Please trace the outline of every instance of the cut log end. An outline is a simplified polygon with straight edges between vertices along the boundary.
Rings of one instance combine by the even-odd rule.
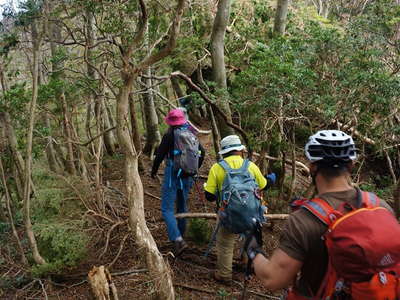
[[[118,296],[116,287],[112,281],[110,272],[103,266],[98,267],[94,266],[88,273],[88,280],[94,294],[97,300],[118,300]]]

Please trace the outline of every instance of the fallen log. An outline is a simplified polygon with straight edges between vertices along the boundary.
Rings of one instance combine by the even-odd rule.
[[[179,213],[174,215],[177,218],[198,218],[215,219],[217,218],[217,214],[215,213]],[[283,220],[287,219],[289,215],[287,214],[267,214],[266,216],[267,220]]]

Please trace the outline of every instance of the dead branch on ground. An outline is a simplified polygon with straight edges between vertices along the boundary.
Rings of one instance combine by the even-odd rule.
[[[125,235],[121,242],[120,247],[116,256],[111,263],[108,264],[108,267],[111,268],[117,260],[122,252],[123,248],[125,244],[126,239],[129,237],[129,233]]]
[[[102,253],[99,255],[99,259],[100,258],[107,252],[110,239],[112,231],[118,226],[127,223],[127,220],[123,221],[121,221],[116,223],[111,226],[107,233],[106,244],[104,248]]]
[[[144,192],[144,194],[149,196],[155,199],[160,200],[161,200],[161,198],[154,195],[148,192]]]

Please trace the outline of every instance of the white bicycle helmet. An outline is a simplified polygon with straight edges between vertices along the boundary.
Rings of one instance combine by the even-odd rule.
[[[322,130],[313,135],[309,137],[309,140],[305,146],[305,152],[306,156],[311,162],[324,161],[330,162],[331,161],[340,161],[347,162],[352,161],[356,159],[356,150],[354,142],[352,137],[341,131],[337,130]]]

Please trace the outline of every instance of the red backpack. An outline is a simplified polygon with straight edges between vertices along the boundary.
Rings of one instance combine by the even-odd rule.
[[[327,271],[317,294],[313,299],[324,299],[383,300],[400,300],[400,225],[394,216],[385,208],[379,206],[380,199],[375,194],[358,190],[359,206],[355,208],[345,202],[336,210],[325,201],[317,198],[304,202],[301,206],[309,211],[329,228],[323,237],[327,246],[329,258]],[[297,299],[291,295],[292,299]]]

